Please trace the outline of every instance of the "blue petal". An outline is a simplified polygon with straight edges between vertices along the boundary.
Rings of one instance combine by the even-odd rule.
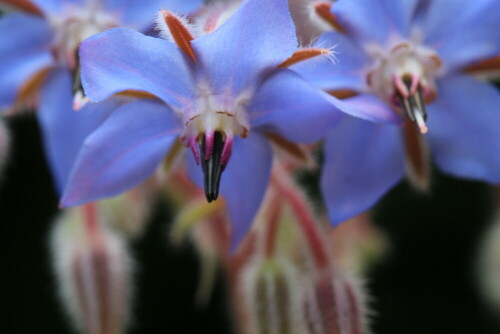
[[[342,27],[346,29],[349,34],[354,37],[362,44],[367,44],[373,42],[383,44],[393,36],[408,37],[410,22],[419,0],[340,0],[332,5],[332,11]]]
[[[500,93],[495,87],[468,77],[456,75],[438,83],[438,99],[428,108],[429,112],[428,124],[429,130],[428,136],[435,161],[442,170],[459,177],[472,178],[494,183],[500,183]]]
[[[272,162],[272,151],[267,139],[263,135],[256,133],[252,133],[247,138],[243,139],[239,137],[235,138],[232,155],[226,169],[222,175],[221,184],[221,192],[227,204],[232,227],[232,234],[231,249],[235,251],[240,242],[245,236],[249,230],[265,194],[269,180]]]
[[[457,69],[479,60],[495,56],[500,52],[500,1],[494,0],[471,1],[467,0],[441,0],[429,2],[429,7],[424,14],[425,43],[438,51],[449,71]]]
[[[351,89],[357,91],[361,91],[366,90],[366,73],[372,59],[366,55],[364,51],[355,44],[352,39],[345,35],[337,32],[328,32],[321,35],[315,45],[318,47],[333,47],[338,61],[333,61],[328,57],[317,57],[310,60],[301,62],[291,67],[291,68],[316,86],[328,91],[340,89]]]
[[[265,74],[274,69],[286,59],[293,54],[297,45],[293,23],[289,13],[287,0],[246,0],[228,21],[212,33],[203,36],[194,40],[193,46],[201,58],[202,68],[216,94],[234,96],[247,88],[257,85],[260,78]]]
[[[177,116],[162,104],[149,100],[139,100],[118,108],[98,129],[87,138],[71,173],[61,202],[61,206],[73,206],[119,194],[137,185],[151,175],[165,156],[171,146],[177,138],[180,131]]]
[[[325,161],[322,172],[321,181],[321,186],[331,222],[336,225],[368,209],[374,204],[404,176],[404,154],[399,127],[369,122],[345,116],[338,126],[333,129],[325,144]]]
[[[64,1],[62,0],[28,0],[31,2],[35,5],[46,15],[53,15],[58,13],[62,10]]]
[[[40,103],[37,115],[42,131],[45,150],[56,184],[57,189],[61,194],[77,155],[86,137],[100,125],[119,104],[116,99],[111,99],[101,103],[89,103],[81,110],[77,112],[72,109],[73,97],[71,89],[72,83],[70,75],[67,69],[58,68],[50,73],[43,86],[40,95]]]
[[[45,21],[37,17],[19,13],[4,15],[0,20],[0,109],[13,104],[22,86],[29,78],[42,69],[48,66],[52,63],[52,57],[50,53],[49,46],[51,41],[52,33],[50,28]]]
[[[320,90],[312,86],[290,70],[281,70],[266,80],[257,92],[248,108],[252,128],[261,132],[272,132],[277,133],[291,141],[302,142],[314,142],[324,137],[333,126],[336,120],[340,118],[342,114],[330,101],[330,97]]]
[[[244,139],[239,137],[235,138],[233,145],[232,155],[226,168],[221,177],[221,194],[223,195],[228,208],[232,228],[231,251],[235,251],[249,230],[265,194],[269,180],[272,162],[272,150],[265,136],[254,132]],[[189,176],[197,186],[203,187],[203,175],[200,167],[196,163],[189,151],[188,154],[188,168]]]
[[[178,14],[187,14],[196,11],[202,4],[204,0],[171,0],[167,1],[163,0],[150,0],[146,1],[142,0],[130,0],[126,1],[122,0],[106,0],[107,9],[113,12],[119,16],[121,24],[124,26],[141,30],[145,29],[153,24],[156,18],[156,13],[162,9],[166,9]]]
[[[400,116],[396,113],[384,102],[374,95],[368,94],[361,94],[344,100],[340,100],[330,96],[329,97],[338,109],[352,116],[360,118],[368,121],[384,123],[401,124],[402,120]]]
[[[171,43],[161,39],[146,36],[133,30],[122,28],[114,28],[89,38],[81,44],[80,51],[82,74],[82,82],[87,96],[94,101],[100,101],[118,92],[126,90],[136,90],[145,91],[155,95],[174,107],[179,107],[192,104],[195,100],[192,77],[184,59],[178,48]]]

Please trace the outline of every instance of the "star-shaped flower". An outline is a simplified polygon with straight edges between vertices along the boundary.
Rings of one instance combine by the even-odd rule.
[[[233,245],[238,244],[253,220],[267,187],[272,160],[272,153],[267,134],[273,133],[294,142],[315,142],[323,136],[339,116],[337,106],[347,112],[358,113],[358,109],[346,105],[309,84],[286,67],[300,59],[329,52],[323,49],[301,50],[296,52],[297,43],[286,0],[249,0],[244,2],[228,20],[226,13],[212,12],[197,25],[206,33],[194,39],[195,33],[178,17],[167,11],[160,12],[159,24],[163,35],[172,41],[149,37],[128,29],[112,29],[86,40],[81,46],[82,80],[86,95],[93,101],[101,101],[116,93],[129,90],[146,92],[160,98],[165,104],[150,100],[141,100],[118,109],[102,126],[87,139],[74,168],[62,200],[64,206],[75,205],[120,193],[139,183],[153,173],[178,138],[194,152],[189,159],[189,169],[196,182],[204,183],[207,200],[212,201],[218,197],[219,187],[228,205],[230,217],[233,224]],[[377,118],[386,116],[366,114],[365,117]]]
[[[78,45],[86,38],[109,28],[123,25],[134,29],[145,29],[151,26],[155,10],[161,8],[162,0],[147,1],[135,0],[131,1],[99,0],[34,0],[30,1],[10,0],[1,0],[22,10],[5,14],[0,20],[0,110],[19,109],[27,106],[36,108],[44,139],[45,150],[54,176],[57,188],[61,191],[78,150],[86,136],[99,125],[120,102],[114,100],[103,103],[83,106],[77,52]],[[201,5],[201,0],[169,0],[169,8],[182,12],[192,11]],[[73,111],[73,106],[86,109],[79,113]]]
[[[414,185],[424,190],[428,189],[430,168],[427,144],[435,162],[440,169],[455,176],[500,183],[500,132],[497,127],[500,122],[500,93],[493,87],[466,74],[475,65],[477,69],[488,65],[499,66],[500,42],[500,2],[493,0],[475,1],[443,0],[340,0],[331,6],[331,17],[341,29],[323,34],[317,43],[337,43],[339,65],[334,65],[320,61],[295,65],[294,69],[318,86],[337,96],[355,96],[359,99],[376,99],[366,106],[373,110],[379,109],[392,111],[401,118],[399,126],[372,123],[346,116],[331,133],[325,145],[325,163],[322,178],[322,188],[332,222],[338,223],[366,210],[405,175],[405,168]]]

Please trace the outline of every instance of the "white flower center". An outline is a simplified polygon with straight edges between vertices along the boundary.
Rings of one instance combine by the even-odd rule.
[[[374,66],[368,73],[367,78],[367,82],[372,91],[378,95],[384,100],[390,103],[394,102],[395,95],[403,88],[399,87],[399,82],[405,79],[410,79],[414,86],[418,84],[423,91],[425,98],[436,90],[435,79],[441,66],[441,61],[436,52],[423,46],[407,41],[403,41],[393,46],[389,52],[377,48],[373,48],[369,51],[376,60]],[[418,87],[409,87],[415,89]]]
[[[198,85],[198,94],[193,107],[192,111],[183,112],[185,128],[183,137],[190,138],[196,140],[199,135],[206,133],[220,132],[231,138],[237,135],[243,137],[247,136],[249,129],[249,123],[247,118],[246,107],[247,103],[250,98],[250,94],[246,93],[241,94],[237,97],[222,95],[214,95],[208,83],[201,81]]]
[[[55,32],[55,36],[53,42],[53,46],[56,60],[64,64],[68,65],[71,69],[75,69],[77,65],[76,51],[80,43],[85,39],[93,35],[115,26],[118,26],[118,20],[103,10],[100,0],[87,0],[82,5],[72,4],[65,4],[62,13],[48,17],[48,19]]]

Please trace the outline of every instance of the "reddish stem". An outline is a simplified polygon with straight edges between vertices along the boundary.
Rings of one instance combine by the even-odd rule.
[[[278,233],[279,221],[282,211],[282,203],[277,192],[275,192],[272,197],[269,207],[269,212],[266,232],[264,246],[264,253],[266,258],[272,258],[274,255]]]
[[[92,202],[85,204],[82,209],[83,211],[84,225],[90,237],[98,237],[99,235],[99,226],[97,210],[96,204],[95,202]]]
[[[317,228],[315,220],[306,203],[306,200],[299,190],[297,189],[281,176],[281,170],[277,173],[273,174],[272,183],[288,201],[297,218],[297,222],[302,229],[306,240],[309,245],[312,255],[318,270],[322,271],[329,266],[329,259],[321,237]]]

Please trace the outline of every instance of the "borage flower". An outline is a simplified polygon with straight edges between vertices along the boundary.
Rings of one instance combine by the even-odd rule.
[[[168,11],[161,11],[159,25],[164,36],[175,42],[149,37],[127,29],[112,29],[86,40],[81,46],[82,80],[85,92],[91,100],[100,101],[116,93],[127,90],[146,92],[158,97],[169,106],[152,100],[140,100],[119,109],[95,132],[87,139],[74,168],[62,200],[62,205],[70,206],[117,194],[139,183],[153,173],[178,137],[193,152],[189,161],[189,169],[194,179],[204,183],[207,201],[218,199],[219,186],[228,204],[230,217],[233,223],[233,246],[244,236],[260,204],[268,182],[273,154],[266,134],[273,133],[292,141],[307,142],[320,140],[340,114],[333,105],[345,107],[342,103],[308,84],[285,67],[300,59],[329,52],[323,49],[299,50],[296,54],[296,38],[286,1],[250,0],[242,3],[236,12],[221,25],[222,14],[202,19],[204,35],[195,39],[194,34],[182,20]],[[348,112],[358,112],[353,107]]]
[[[332,4],[330,21],[342,30],[321,35],[318,43],[337,43],[340,62],[338,66],[323,62],[298,64],[294,68],[312,82],[336,96],[372,97],[373,101],[367,107],[371,109],[384,109],[400,117],[399,126],[372,123],[346,116],[331,133],[325,145],[325,164],[321,183],[332,223],[339,223],[367,209],[404,176],[405,168],[413,184],[424,191],[428,189],[430,170],[426,145],[430,146],[432,156],[440,169],[455,176],[500,183],[500,133],[497,128],[500,121],[500,93],[493,87],[464,74],[478,62],[497,56],[500,52],[500,2],[493,0],[477,2],[450,0],[423,1],[413,0],[341,0]],[[485,65],[498,65],[498,59],[474,67],[481,68]]]
[[[151,26],[152,13],[161,6],[162,0],[155,1],[75,0],[34,0],[30,1],[10,0],[0,0],[0,3],[8,3],[23,11],[7,13],[0,20],[0,110],[16,111],[26,107],[36,107],[44,138],[45,150],[54,175],[57,187],[61,191],[77,152],[85,137],[103,121],[121,102],[115,101],[85,106],[85,112],[79,113],[74,112],[73,107],[82,108],[85,102],[81,90],[77,49],[80,43],[86,38],[109,28],[121,25],[137,29],[145,29]],[[169,0],[169,8],[183,12],[191,11],[201,5],[201,0]]]

